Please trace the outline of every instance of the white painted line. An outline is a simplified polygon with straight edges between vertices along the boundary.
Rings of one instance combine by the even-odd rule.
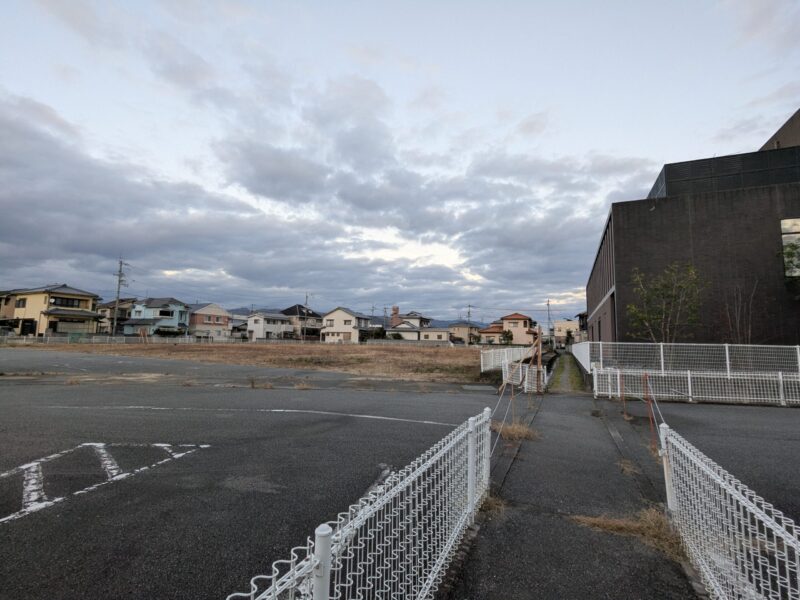
[[[100,459],[101,465],[105,472],[108,480],[112,479],[123,473],[116,461],[107,449],[105,444],[101,443],[82,444],[85,446],[92,446]]]
[[[163,407],[140,405],[114,406],[71,406],[59,405],[57,406],[49,406],[45,408],[62,409],[67,410],[71,409],[80,410],[138,410],[151,411],[228,412],[283,413],[313,414],[349,417],[366,419],[381,420],[454,427],[459,424],[426,420],[422,420],[354,413],[349,413],[303,409],[264,409],[230,408],[179,407]]]
[[[66,497],[60,497],[48,499],[44,492],[44,483],[42,469],[42,464],[80,448],[93,446],[109,479],[74,492],[70,495],[79,496],[94,491],[108,484],[126,479],[160,465],[188,455],[200,449],[210,448],[209,444],[192,445],[188,444],[179,445],[186,451],[178,453],[173,453],[170,444],[124,444],[86,443],[75,447],[20,466],[0,474],[0,478],[23,472],[22,509],[0,518],[0,524],[13,521],[63,501]],[[122,472],[119,466],[107,450],[107,446],[120,447],[156,447],[166,450],[171,455],[152,464],[140,467],[129,472]]]
[[[27,510],[35,505],[47,502],[43,487],[43,479],[41,463],[34,462],[23,466],[24,470],[24,474],[22,498],[22,506],[23,510]]]

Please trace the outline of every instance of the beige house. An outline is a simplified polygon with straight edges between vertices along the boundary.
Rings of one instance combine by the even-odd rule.
[[[450,339],[449,328],[442,328],[426,327],[428,328],[421,329],[419,333],[420,337],[419,340],[422,341],[449,342]]]
[[[231,336],[230,313],[219,305],[212,303],[206,303],[202,304],[189,304],[189,335],[202,338],[227,338]]]
[[[567,340],[568,332],[571,332],[573,340],[577,341],[579,337],[579,322],[572,319],[554,320],[553,331],[554,341],[557,347],[565,347]]]
[[[431,319],[424,316],[416,311],[412,311],[408,313],[400,314],[398,306],[393,306],[391,316],[389,328],[386,331],[387,337],[396,339],[399,336],[402,340],[417,341],[423,340],[423,333],[427,331],[430,327]]]
[[[466,343],[473,343],[480,339],[479,327],[468,322],[458,322],[456,323],[452,323],[448,328],[450,336],[456,340],[460,340]]]
[[[337,308],[325,314],[323,318],[323,326],[321,331],[322,341],[329,343],[358,343],[366,339],[370,330],[370,316],[342,307]]]
[[[536,334],[535,330],[536,322],[529,317],[519,313],[513,313],[503,317],[498,321],[493,322],[490,326],[479,331],[481,338],[481,343],[493,344],[506,343],[505,339],[504,332],[510,332],[512,337],[508,343],[515,345],[529,345],[533,344]]]
[[[13,290],[6,293],[3,299],[4,314],[10,311],[10,307],[13,303],[13,312],[8,320],[18,335],[40,335],[60,333],[94,334],[97,330],[97,323],[101,317],[96,311],[99,298],[97,295],[62,284],[56,284],[38,288]]]
[[[100,304],[98,306],[97,312],[102,316],[98,324],[98,333],[110,333],[113,326],[114,314],[115,307],[117,306],[116,300]],[[122,333],[124,322],[131,317],[131,311],[136,298],[120,298],[117,313],[117,333]]]

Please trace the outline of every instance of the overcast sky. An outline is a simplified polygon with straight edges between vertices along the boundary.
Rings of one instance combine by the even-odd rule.
[[[425,1],[417,2],[255,2],[6,0],[0,25],[0,289],[63,282],[113,298],[116,261],[120,254],[130,265],[128,295],[172,296],[227,305],[288,306],[311,294],[310,304],[320,310],[342,305],[378,314],[393,304],[442,318],[465,316],[470,303],[475,317],[486,321],[516,309],[537,317],[549,297],[555,316],[570,316],[585,308],[584,288],[611,202],[645,197],[663,163],[755,150],[800,106],[800,5],[797,1],[576,2]]]

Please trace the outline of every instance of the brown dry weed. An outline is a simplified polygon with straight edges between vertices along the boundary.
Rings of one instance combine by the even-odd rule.
[[[637,537],[646,544],[658,550],[671,559],[677,562],[684,560],[685,556],[680,539],[672,527],[663,511],[654,507],[640,510],[633,518],[612,518],[604,516],[595,517],[583,516],[571,516],[573,521],[596,530],[617,534]]]
[[[508,441],[517,441],[538,439],[539,435],[537,431],[533,429],[518,419],[511,423],[505,423],[498,421],[492,421],[491,426],[491,430],[498,433],[503,440]]]

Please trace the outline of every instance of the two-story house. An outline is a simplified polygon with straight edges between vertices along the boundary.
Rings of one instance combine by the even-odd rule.
[[[149,298],[143,300],[139,300],[134,303],[131,312],[131,318],[125,323],[124,330],[125,335],[159,335],[168,336],[185,335],[188,331],[189,305],[173,298]]]
[[[37,288],[10,290],[3,298],[3,315],[7,315],[7,321],[18,335],[40,335],[62,333],[70,333],[91,334],[96,332],[100,314],[96,311],[99,298],[96,294],[71,287],[65,284],[56,284]],[[13,304],[13,313],[10,311]]]
[[[322,336],[322,340],[327,343],[358,343],[365,340],[369,336],[370,326],[370,316],[342,307],[337,307],[324,315],[323,319]]]
[[[390,320],[389,327],[386,331],[388,337],[393,338],[399,338],[405,340],[419,341],[423,339],[422,330],[430,327],[431,319],[426,317],[419,313],[414,311],[404,314],[400,314],[398,306],[393,306]]]
[[[461,321],[459,322],[451,323],[448,328],[450,335],[454,341],[462,341],[465,343],[474,343],[480,340],[479,327],[472,323],[465,321]]]
[[[303,305],[297,304],[280,311],[281,313],[289,318],[293,327],[294,337],[298,339],[305,339],[311,341],[319,341],[322,327],[322,315]]]
[[[212,303],[189,304],[189,335],[200,338],[209,339],[229,338],[231,334],[230,313],[219,305]]]
[[[118,308],[115,300],[97,305],[97,311],[102,316],[98,324],[98,333],[110,333],[113,326],[115,307],[117,307],[116,333],[122,333],[124,329],[124,322],[130,318],[133,304],[136,300],[135,298],[120,298]]]
[[[481,342],[490,344],[499,343],[508,343],[514,345],[529,345],[533,344],[536,334],[535,328],[537,323],[529,317],[519,313],[513,313],[500,318],[502,319],[492,322],[489,326],[480,330]],[[510,332],[510,339],[508,335],[506,332]]]
[[[294,327],[289,317],[281,313],[273,312],[258,311],[248,316],[247,321],[247,336],[250,341],[256,341],[260,339],[279,339],[292,338],[294,333]]]

